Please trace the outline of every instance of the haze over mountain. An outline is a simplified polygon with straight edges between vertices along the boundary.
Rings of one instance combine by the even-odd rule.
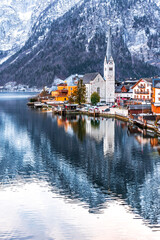
[[[113,56],[116,63],[116,79],[122,79],[128,77],[148,77],[160,74],[160,5],[158,0],[84,0],[80,1],[76,0],[68,1],[70,0],[43,1],[37,1],[43,8],[37,7],[36,0],[33,0],[32,3],[35,7],[29,20],[30,24],[24,34],[24,40],[19,33],[19,39],[23,39],[18,46],[18,52],[0,66],[0,80],[2,84],[8,81],[17,81],[17,83],[22,83],[41,86],[51,84],[56,76],[64,78],[73,73],[83,74],[87,72],[93,72],[97,71],[103,74],[103,64],[106,48],[108,26],[110,20],[112,28],[112,42]],[[21,6],[29,1],[23,0]],[[14,26],[18,27],[16,22]],[[16,1],[15,5],[20,2]],[[34,10],[38,8],[38,11]],[[20,49],[23,44],[24,46]]]

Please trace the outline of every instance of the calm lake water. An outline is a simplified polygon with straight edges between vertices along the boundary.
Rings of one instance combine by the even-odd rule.
[[[142,132],[138,129],[130,126],[126,123],[112,119],[95,119],[88,117],[77,117],[63,118],[31,109],[26,106],[28,94],[1,94],[0,93],[0,239],[16,239],[59,240],[63,239],[84,240],[100,240],[105,239],[109,240],[160,239],[160,139],[151,132]]]

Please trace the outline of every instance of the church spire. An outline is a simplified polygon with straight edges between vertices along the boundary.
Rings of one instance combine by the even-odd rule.
[[[108,34],[108,38],[107,45],[106,53],[104,61],[104,78],[106,81],[106,103],[113,103],[115,100],[115,64],[112,55],[111,35],[111,27],[109,26]]]
[[[111,40],[111,28],[109,25],[108,38],[107,44],[106,55],[106,59],[108,63],[111,58],[112,56],[112,52],[111,49],[112,51]]]

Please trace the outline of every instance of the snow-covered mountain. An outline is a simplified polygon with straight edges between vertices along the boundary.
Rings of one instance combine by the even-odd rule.
[[[2,63],[11,56],[19,50],[25,43],[32,34],[33,32],[37,32],[39,41],[43,39],[49,28],[54,19],[56,19],[61,16],[66,12],[80,0],[1,0],[0,3],[0,64]],[[43,28],[42,34],[38,26],[41,21],[45,26],[45,31]]]
[[[5,82],[7,80],[27,83],[33,85],[37,84],[41,86],[52,83],[55,76],[62,77],[66,77],[72,73],[77,73],[82,74],[86,72],[96,71],[103,72],[103,62],[106,46],[108,26],[110,21],[112,28],[113,54],[116,65],[116,78],[151,76],[159,74],[160,64],[160,4],[158,0],[73,0],[57,0],[50,1],[42,8],[40,14],[36,12],[37,5],[31,15],[29,37],[22,49],[13,56],[4,64],[0,68],[0,80]]]

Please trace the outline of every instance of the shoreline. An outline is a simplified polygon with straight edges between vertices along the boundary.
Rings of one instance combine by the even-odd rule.
[[[120,115],[116,113],[114,114],[105,113],[102,113],[98,114],[98,116],[95,116],[97,118],[98,117],[108,118],[112,118],[120,120],[126,122],[128,122],[136,126],[138,126],[142,129],[148,129],[153,131],[159,136],[160,136],[160,132],[156,126],[154,125],[148,124],[144,124],[143,122],[131,119],[130,117],[129,119],[129,116]],[[89,114],[88,112],[81,112],[77,113],[71,112],[67,112],[66,115],[86,115],[94,117],[94,116],[93,114]]]
[[[159,128],[154,125],[146,123],[145,125],[142,121],[138,120],[131,119],[127,114],[126,112],[126,115],[116,112],[120,109],[114,109],[115,111],[111,113],[110,112],[106,113],[100,113],[96,114],[82,111],[66,111],[65,115],[86,115],[94,117],[112,118],[117,119],[122,121],[131,123],[133,125],[140,127],[142,129],[148,129],[155,132],[159,137],[160,135],[160,130],[157,129]],[[45,111],[41,111],[44,113],[49,112],[51,112],[56,115],[56,114],[61,115],[61,114],[56,113],[52,110],[48,111],[46,108]],[[31,103],[26,105],[30,106],[28,107],[33,107],[34,103]],[[126,109],[122,109],[123,112]]]

